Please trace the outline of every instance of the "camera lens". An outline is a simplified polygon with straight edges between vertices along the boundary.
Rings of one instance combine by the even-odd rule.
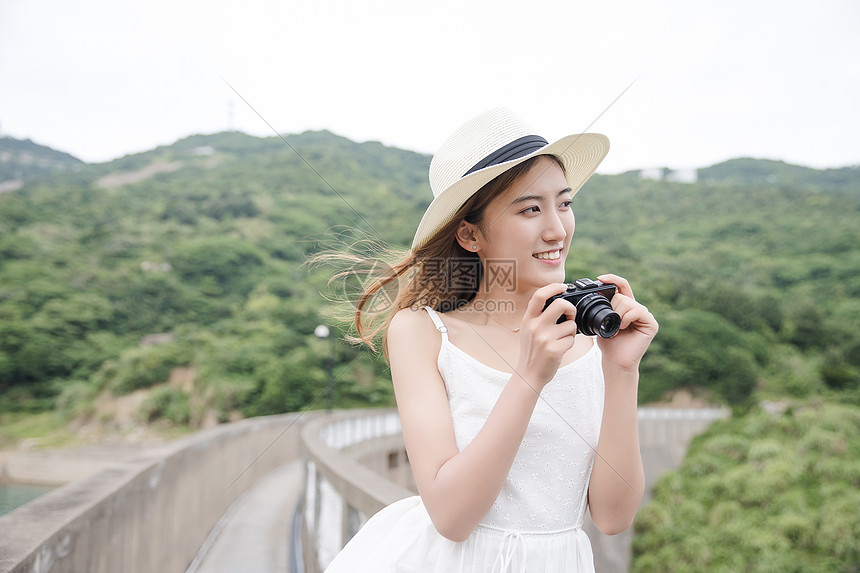
[[[576,305],[577,309],[576,321],[578,329],[581,333],[590,336],[598,335],[604,338],[610,338],[618,331],[621,321],[619,315],[613,311],[608,299],[599,294],[593,293],[582,298]]]
[[[619,330],[621,322],[620,316],[609,308],[610,309],[603,309],[597,313],[595,321],[599,321],[599,326],[597,332],[602,338],[610,338]]]

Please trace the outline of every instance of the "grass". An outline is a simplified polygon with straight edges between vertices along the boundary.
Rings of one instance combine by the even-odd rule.
[[[34,412],[0,412],[0,450],[16,449],[24,442],[34,449],[54,449],[91,444],[105,438],[110,433],[105,431],[89,432],[85,435],[81,435],[69,429],[71,419],[68,413],[54,411]],[[169,441],[185,436],[194,430],[185,425],[157,423],[151,424],[143,424],[139,426],[145,429],[147,438]],[[112,434],[122,438],[127,432],[114,431]]]
[[[68,418],[55,411],[47,411],[38,413],[24,412],[0,412],[0,449],[9,449],[14,448],[22,441],[34,440],[37,448],[54,448],[70,446],[81,442],[80,438],[67,431]]]

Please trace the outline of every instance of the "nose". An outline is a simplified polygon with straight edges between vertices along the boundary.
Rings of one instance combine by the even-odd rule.
[[[547,242],[554,243],[563,241],[567,236],[569,231],[567,227],[572,225],[564,217],[572,218],[569,212],[564,212],[550,211],[547,215],[542,237]]]

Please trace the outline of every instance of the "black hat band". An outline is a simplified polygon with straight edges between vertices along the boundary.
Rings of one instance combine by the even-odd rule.
[[[484,168],[520,158],[548,145],[548,141],[538,135],[529,135],[517,139],[511,142],[488,155],[472,167],[464,176]]]

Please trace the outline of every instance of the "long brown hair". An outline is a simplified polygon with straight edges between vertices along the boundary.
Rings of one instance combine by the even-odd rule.
[[[354,303],[352,322],[355,333],[346,337],[350,342],[367,344],[374,351],[378,350],[377,343],[381,340],[382,350],[387,359],[387,330],[394,315],[402,309],[428,307],[443,311],[458,308],[475,298],[483,271],[478,254],[467,251],[456,241],[456,233],[461,221],[466,221],[485,231],[485,211],[490,202],[505,191],[519,177],[530,170],[541,157],[549,157],[563,168],[561,162],[553,156],[538,155],[523,162],[502,173],[481,188],[435,233],[423,244],[408,252],[394,250],[379,242],[371,242],[363,245],[370,255],[349,255],[341,253],[317,255],[313,262],[350,262],[354,268],[334,274],[330,282],[356,275],[355,265],[371,269],[362,279],[363,286]],[[471,264],[476,270],[477,279],[462,282],[450,280],[449,274],[455,262],[458,266]]]

